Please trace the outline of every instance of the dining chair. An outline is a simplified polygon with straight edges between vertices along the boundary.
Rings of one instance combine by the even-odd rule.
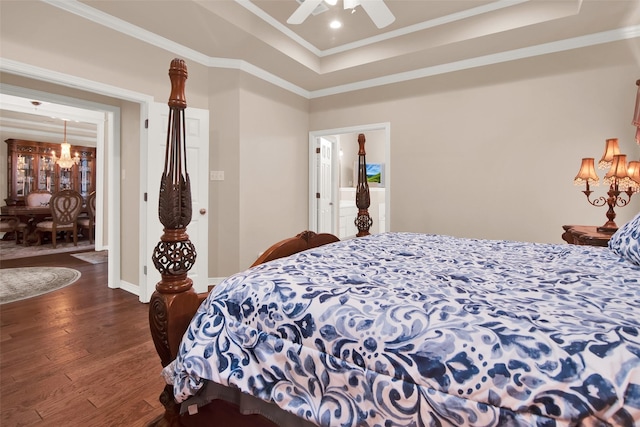
[[[77,222],[79,227],[83,230],[87,230],[90,244],[94,242],[94,236],[96,204],[96,193],[94,190],[89,196],[87,202],[88,217],[80,217]]]
[[[43,233],[51,233],[52,244],[55,249],[56,247],[57,232],[65,232],[65,241],[69,243],[69,232],[72,232],[74,245],[77,246],[78,228],[77,222],[78,216],[82,209],[84,200],[80,193],[74,190],[63,190],[53,194],[50,200],[51,215],[53,219],[40,222],[36,225],[36,230],[38,238],[37,244],[41,244]]]
[[[50,202],[52,195],[49,191],[43,190],[37,190],[31,192],[26,196],[25,205],[28,206],[48,206]]]
[[[16,244],[20,244],[20,234],[24,243],[24,235],[27,225],[26,223],[20,221],[20,218],[16,216],[2,214],[0,217],[0,232],[7,234],[14,234]]]

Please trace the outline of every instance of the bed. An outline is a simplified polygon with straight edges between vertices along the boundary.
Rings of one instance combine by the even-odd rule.
[[[335,237],[307,232],[275,244],[253,266],[226,279],[205,296],[193,293],[184,268],[164,274],[150,305],[151,330],[167,384],[160,398],[167,411],[151,425],[365,426],[632,426],[640,424],[640,214],[614,234],[608,248],[471,239],[412,233],[386,233],[339,241]],[[175,243],[188,247],[183,238]]]

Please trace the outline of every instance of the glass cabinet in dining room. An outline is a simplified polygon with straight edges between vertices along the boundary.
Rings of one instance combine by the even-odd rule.
[[[53,189],[57,188],[56,171],[55,166],[56,166],[50,155],[46,155],[42,154],[40,156],[38,177],[37,184],[35,187],[36,190],[41,191],[45,191],[52,192],[52,188]]]
[[[96,151],[95,147],[71,146],[71,155],[78,160],[69,168],[61,168],[54,160],[53,153],[60,155],[60,144],[16,139],[7,139],[7,196],[6,205],[24,205],[26,196],[33,191],[48,191],[52,193],[65,189],[73,189],[79,192],[87,200],[91,192],[95,190],[95,168]]]
[[[90,194],[95,188],[95,149],[87,151],[83,150],[78,151],[79,162],[77,166],[77,189],[86,201]]]

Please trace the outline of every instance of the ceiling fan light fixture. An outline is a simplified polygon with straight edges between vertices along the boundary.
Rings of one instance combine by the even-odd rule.
[[[386,27],[395,21],[395,17],[383,0],[343,0],[344,9],[351,9],[352,13],[357,6],[361,6],[379,30]],[[287,20],[287,24],[295,25],[302,24],[310,15],[314,14],[315,8],[323,7],[328,10],[327,4],[335,0],[296,0],[300,5]]]
[[[360,4],[360,0],[344,0],[343,3],[345,11],[347,9],[352,9],[352,11]]]
[[[341,22],[337,20],[334,20],[330,22],[329,26],[333,29],[338,29],[342,27],[342,23]]]

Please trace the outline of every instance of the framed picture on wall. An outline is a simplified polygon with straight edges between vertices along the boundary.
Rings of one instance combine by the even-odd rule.
[[[366,173],[368,185],[371,187],[385,187],[385,167],[384,163],[366,163]],[[354,186],[357,181],[358,167],[358,163],[356,160],[354,163]]]

